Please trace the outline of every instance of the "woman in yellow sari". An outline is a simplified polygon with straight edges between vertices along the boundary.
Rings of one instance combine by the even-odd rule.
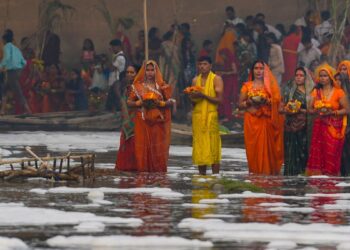
[[[240,109],[245,110],[244,119],[244,135],[249,169],[249,173],[267,175],[279,175],[283,160],[283,136],[284,118],[279,112],[279,106],[281,102],[281,95],[277,81],[271,72],[267,64],[260,60],[254,63],[249,77],[251,80],[245,83],[242,87],[239,103]]]

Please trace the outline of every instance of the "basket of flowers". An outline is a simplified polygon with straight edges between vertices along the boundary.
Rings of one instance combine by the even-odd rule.
[[[332,106],[331,103],[328,102],[324,100],[316,100],[314,104],[314,107],[317,112],[321,114],[326,113],[332,110]]]
[[[265,92],[261,90],[255,89],[253,89],[248,92],[248,98],[250,98],[254,103],[258,104],[262,104],[266,103],[266,102],[268,98]]]
[[[285,107],[286,111],[288,111],[290,113],[298,113],[300,110],[301,106],[301,102],[297,100],[289,100]]]

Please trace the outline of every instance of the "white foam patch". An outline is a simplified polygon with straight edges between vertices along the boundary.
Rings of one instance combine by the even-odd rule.
[[[161,191],[159,192],[155,192],[151,193],[151,196],[160,198],[165,199],[180,199],[184,197],[184,194],[178,192],[170,191]]]
[[[326,179],[331,178],[329,176],[325,175],[313,175],[315,176],[311,176],[308,178],[315,179]]]
[[[229,203],[229,200],[227,199],[201,199],[199,202],[199,203],[204,204],[225,204]]]
[[[273,208],[269,208],[268,211],[279,212],[292,212],[305,213],[305,214],[314,212],[315,210],[314,208],[306,207],[305,208],[301,207],[271,207]]]
[[[270,242],[267,246],[268,248],[282,250],[288,250],[293,249],[297,247],[297,244],[295,242],[291,241],[274,241]]]
[[[1,250],[22,250],[29,249],[29,248],[22,240],[15,238],[9,238],[0,236],[0,246]]]
[[[275,202],[277,203],[260,203],[259,206],[268,207],[286,207],[290,206],[289,204],[280,202]]]
[[[335,204],[324,204],[322,207],[323,209],[328,210],[350,210],[350,201],[348,200],[336,200]]]
[[[110,211],[117,212],[130,212],[133,210],[129,209],[124,209],[118,208],[120,209],[116,208],[118,209],[110,209]]]
[[[35,146],[47,146],[49,150],[54,151],[59,151],[63,152],[71,150],[82,149],[89,151],[102,152],[106,152],[110,150],[116,150],[119,146],[119,142],[120,132],[80,132],[76,131],[72,132],[45,132],[41,131],[37,132],[25,132],[0,133],[0,146],[20,146],[24,145]]]
[[[96,208],[101,207],[101,205],[97,203],[90,203],[88,204],[76,204],[72,205],[72,207],[77,208]]]
[[[181,205],[184,207],[199,208],[203,208],[203,209],[212,207],[212,205],[207,204],[191,203],[185,203]]]
[[[52,209],[32,207],[28,207],[15,205],[16,206],[4,206],[0,207],[0,226],[26,226],[33,225],[31,226],[54,225],[73,225],[78,224],[84,222],[99,222],[134,227],[140,226],[142,224],[142,220],[137,218],[125,218],[115,217],[97,216],[91,213],[71,212]]]
[[[338,245],[337,246],[337,250],[349,250],[350,248],[350,241],[348,242],[342,243]]]
[[[99,169],[115,169],[115,164],[113,163],[98,163],[94,165],[96,166],[95,167]],[[95,152],[97,152],[96,150]],[[106,152],[108,152],[107,150]]]
[[[235,218],[238,216],[227,214],[206,214],[202,217],[205,218],[217,218],[219,219],[224,218],[222,219],[229,218]]]
[[[313,198],[318,197],[326,197],[338,199],[350,199],[350,193],[335,193],[331,194],[321,193],[317,193],[313,194],[307,194],[304,196]]]
[[[335,225],[322,223],[306,224],[289,223],[280,225],[279,224],[259,223],[231,223],[225,222],[219,219],[207,219],[203,220],[191,218],[187,218],[182,220],[178,225],[179,228],[184,229],[189,229],[195,232],[203,232],[205,238],[217,241],[229,241],[252,242],[292,241],[298,244],[329,244],[331,245],[350,242],[349,241],[350,226]]]
[[[0,148],[0,158],[3,157],[7,157],[13,154],[12,153],[10,150],[5,150],[7,149]]]
[[[190,240],[188,239],[177,237],[151,236],[138,237],[134,236],[129,236],[119,235],[117,236],[72,236],[68,237],[62,236],[58,236],[51,238],[47,240],[47,244],[51,247],[72,247],[79,248],[88,247],[86,248],[97,247],[101,248],[104,247],[113,247],[117,248],[122,247],[133,247],[155,249],[178,249],[182,247],[191,248],[210,248],[214,245],[209,241]]]
[[[53,194],[71,194],[88,193],[92,191],[99,191],[103,193],[127,193],[131,194],[140,193],[148,193],[165,192],[169,192],[173,191],[169,188],[160,188],[156,187],[148,188],[128,188],[124,189],[118,188],[109,188],[105,187],[97,188],[75,188],[63,186],[59,187],[47,189],[31,189],[30,192],[32,192],[42,194],[52,193]]]
[[[334,186],[341,187],[350,187],[350,183],[342,182],[339,183]]]
[[[239,198],[269,198],[280,199],[301,200],[306,200],[311,199],[311,197],[295,196],[288,196],[276,195],[264,193],[256,193],[249,191],[244,191],[243,193],[237,194],[222,194],[217,197],[222,198],[232,199]]]
[[[105,224],[104,224],[100,222],[84,222],[74,227],[77,231],[78,232],[82,232],[87,233],[87,232],[91,233],[94,232],[103,232],[105,228]]]
[[[182,180],[186,181],[190,181],[192,179],[189,177],[183,177]]]

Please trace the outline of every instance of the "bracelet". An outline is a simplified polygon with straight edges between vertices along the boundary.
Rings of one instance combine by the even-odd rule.
[[[165,107],[166,106],[166,102],[164,101],[159,101],[159,107]]]

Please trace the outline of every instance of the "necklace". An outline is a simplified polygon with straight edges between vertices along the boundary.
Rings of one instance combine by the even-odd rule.
[[[333,90],[334,90],[332,86],[331,89],[328,91],[327,92],[323,89],[322,88],[322,93],[325,100],[329,100],[329,99],[332,95],[333,94]]]

